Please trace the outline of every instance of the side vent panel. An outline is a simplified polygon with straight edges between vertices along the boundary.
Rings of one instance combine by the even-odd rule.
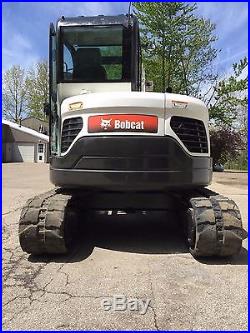
[[[64,120],[63,124],[61,142],[61,149],[62,153],[66,152],[69,147],[73,141],[77,136],[81,130],[83,126],[83,121],[81,117],[73,117],[75,118],[71,118]]]
[[[204,124],[202,121],[190,118],[181,117],[173,116],[170,121],[170,125],[172,129],[188,150],[193,153],[208,153],[208,145],[206,131]]]

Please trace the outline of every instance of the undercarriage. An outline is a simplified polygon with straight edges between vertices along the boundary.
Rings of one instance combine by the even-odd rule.
[[[68,190],[56,189],[30,199],[22,210],[19,227],[19,234],[21,247],[25,252],[33,254],[63,254],[69,251],[74,243],[74,238],[78,231],[79,223],[84,223],[83,217],[92,211],[109,210],[122,210],[127,212],[134,211],[153,211],[158,210],[175,211],[177,220],[183,225],[188,247],[194,257],[219,256],[223,257],[235,255],[239,253],[246,234],[242,227],[241,215],[237,206],[233,200],[229,199],[207,189],[201,188],[180,193],[176,192],[163,193],[157,192],[153,193],[149,192],[140,193],[130,192],[92,192],[76,190]]]

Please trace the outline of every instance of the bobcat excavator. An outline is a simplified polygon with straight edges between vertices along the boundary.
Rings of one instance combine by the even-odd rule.
[[[45,111],[50,117],[50,180],[55,186],[54,190],[28,200],[21,214],[19,226],[20,245],[25,252],[33,254],[49,254],[66,253],[74,242],[74,235],[86,212],[93,210],[166,210],[175,208],[181,215],[190,252],[196,257],[209,256],[231,256],[240,252],[245,235],[242,225],[240,211],[234,201],[204,188],[211,183],[212,171],[208,125],[208,111],[203,102],[198,99],[179,94],[147,92],[141,58],[138,20],[134,15],[100,16],[94,17],[63,17],[57,21],[56,29],[50,24],[49,48],[50,98]]]

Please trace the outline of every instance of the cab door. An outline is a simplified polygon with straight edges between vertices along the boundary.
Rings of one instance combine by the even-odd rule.
[[[53,23],[50,24],[49,39],[49,99],[50,113],[49,122],[50,120],[49,133],[50,140],[49,145],[50,155],[58,155],[59,151],[59,143],[60,123],[60,119],[58,111],[57,102],[57,37],[55,29]]]

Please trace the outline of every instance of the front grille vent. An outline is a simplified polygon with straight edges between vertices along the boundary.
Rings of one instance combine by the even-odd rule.
[[[67,150],[73,141],[77,136],[81,130],[83,126],[83,121],[81,117],[74,117],[76,118],[71,118],[64,120],[63,124],[61,142],[61,151],[63,152],[67,151]]]
[[[171,118],[170,125],[173,130],[189,151],[195,153],[208,153],[208,145],[206,131],[204,124],[202,121],[190,118],[180,117],[175,116]]]

